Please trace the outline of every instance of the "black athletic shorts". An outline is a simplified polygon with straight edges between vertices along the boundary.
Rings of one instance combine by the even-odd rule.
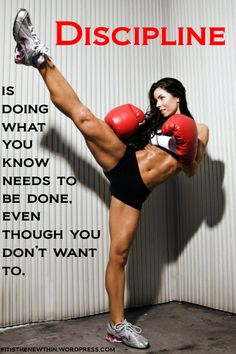
[[[109,171],[104,173],[110,182],[110,186],[111,194],[116,198],[120,200],[124,203],[141,211],[142,204],[149,195],[150,191],[146,186],[143,181],[140,174],[135,152],[134,148],[128,145],[124,155],[118,163],[113,169]]]

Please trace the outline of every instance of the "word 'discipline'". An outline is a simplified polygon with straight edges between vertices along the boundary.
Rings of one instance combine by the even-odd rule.
[[[126,46],[130,45],[139,46],[146,46],[150,45],[152,41],[159,41],[160,46],[189,46],[196,44],[203,46],[209,45],[214,46],[225,45],[225,27],[200,27],[196,30],[191,27],[177,27],[173,34],[167,27],[131,27],[123,26],[112,28],[104,26],[94,27],[96,28],[86,27],[82,28],[79,23],[72,21],[56,21],[56,25],[57,45],[73,45],[82,42],[82,44],[89,46],[91,45],[104,46],[111,43],[120,46]],[[70,34],[70,39],[68,36],[67,30],[70,30]]]

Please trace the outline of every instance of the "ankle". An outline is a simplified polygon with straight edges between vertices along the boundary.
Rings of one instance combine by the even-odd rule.
[[[111,323],[112,325],[116,325],[116,324],[124,322],[125,318],[123,317],[118,317],[114,318],[111,318],[110,324]]]

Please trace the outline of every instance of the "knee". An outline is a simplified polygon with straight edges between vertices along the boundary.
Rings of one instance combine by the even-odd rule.
[[[115,266],[117,266],[123,268],[124,268],[127,263],[129,251],[129,249],[125,248],[118,248],[111,250],[109,258],[109,263]]]
[[[73,121],[78,122],[82,123],[80,124],[87,123],[88,123],[94,120],[95,117],[94,116],[91,111],[90,111],[88,107],[87,107],[82,104],[77,104],[79,105],[75,105],[72,109],[72,117]]]
[[[90,140],[96,140],[99,127],[97,123],[98,123],[99,119],[95,117],[91,111],[87,107],[82,104],[78,104],[80,105],[75,105],[72,109],[71,118],[74,123],[81,132],[85,138],[85,139]]]

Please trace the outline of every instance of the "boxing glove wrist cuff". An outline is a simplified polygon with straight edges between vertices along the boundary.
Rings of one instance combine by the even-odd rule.
[[[162,147],[176,154],[176,141],[174,137],[172,137],[161,135],[153,135],[155,136],[151,138],[151,144],[154,145]]]

